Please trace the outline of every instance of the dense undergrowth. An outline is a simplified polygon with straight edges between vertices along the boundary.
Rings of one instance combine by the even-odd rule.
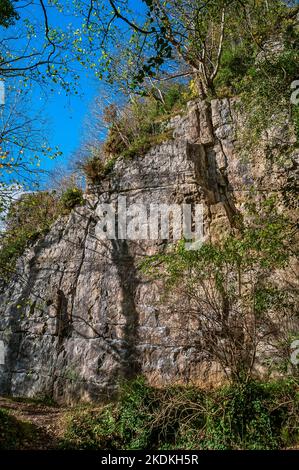
[[[246,384],[228,385],[218,389],[206,391],[195,387],[175,386],[161,389],[148,386],[141,377],[124,385],[117,401],[100,408],[82,408],[70,413],[66,419],[66,427],[61,445],[65,449],[235,449],[276,449],[297,446],[299,437],[298,429],[299,421],[299,394],[298,381],[293,379],[271,382],[250,381]]]
[[[292,448],[297,448],[299,441],[299,384],[297,379],[288,379],[262,382],[254,380],[241,384],[228,384],[216,389],[205,390],[194,386],[171,386],[160,388],[149,386],[141,376],[131,381],[126,382],[121,386],[118,398],[108,404],[78,405],[72,408],[59,407],[59,437],[55,428],[55,445],[60,449],[95,449],[118,450],[154,449],[173,450],[177,449],[222,450],[266,450]],[[37,441],[37,427],[29,421],[24,421],[12,415],[10,410],[0,409],[0,450],[15,449],[35,449]]]

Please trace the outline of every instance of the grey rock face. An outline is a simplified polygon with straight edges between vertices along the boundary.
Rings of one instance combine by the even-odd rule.
[[[149,281],[137,268],[146,255],[157,253],[165,248],[164,240],[100,240],[94,231],[98,220],[97,207],[104,202],[115,202],[119,195],[126,196],[128,206],[134,203],[204,203],[205,233],[212,238],[229,227],[236,212],[242,204],[237,196],[244,187],[244,172],[251,186],[248,168],[242,170],[235,150],[234,111],[229,100],[214,100],[210,109],[206,103],[193,102],[189,105],[187,115],[173,120],[174,139],[154,148],[143,157],[117,162],[112,174],[97,187],[88,187],[85,206],[74,209],[70,215],[57,221],[47,236],[28,249],[18,263],[16,275],[0,297],[0,336],[5,348],[5,361],[0,367],[0,393],[24,396],[49,395],[60,401],[87,400],[108,396],[115,391],[118,381],[142,373],[154,384],[181,382],[204,382],[205,357],[182,332],[192,328],[180,314],[187,301],[178,292],[166,301],[162,281]]]

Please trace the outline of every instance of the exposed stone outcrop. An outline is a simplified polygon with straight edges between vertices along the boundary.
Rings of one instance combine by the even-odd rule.
[[[242,208],[243,194],[254,184],[251,168],[239,159],[236,149],[235,124],[238,118],[234,100],[213,100],[211,105],[201,101],[190,103],[186,116],[174,118],[169,125],[174,128],[174,139],[154,148],[143,157],[117,161],[113,171],[98,187],[90,186],[86,195],[86,205],[73,210],[69,217],[62,218],[55,223],[47,236],[28,249],[18,263],[16,276],[1,295],[0,338],[5,344],[5,364],[0,366],[0,393],[27,396],[40,394],[53,396],[56,400],[89,399],[96,398],[113,392],[119,379],[143,372],[153,383],[200,382],[204,380],[204,354],[188,341],[187,333],[182,339],[181,331],[190,328],[180,313],[187,300],[176,293],[171,300],[163,301],[163,281],[149,282],[138,269],[138,264],[145,256],[165,249],[164,241],[99,240],[94,232],[97,220],[96,208],[99,203],[116,201],[118,195],[126,195],[128,205],[135,203],[204,203],[205,235],[212,238],[219,236],[235,223],[235,216]]]

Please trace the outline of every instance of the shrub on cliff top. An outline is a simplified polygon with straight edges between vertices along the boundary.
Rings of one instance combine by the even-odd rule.
[[[98,184],[106,175],[112,171],[117,158],[132,158],[136,156],[142,156],[154,146],[172,138],[172,131],[166,125],[171,116],[184,110],[186,103],[192,96],[192,89],[179,83],[169,86],[165,86],[161,89],[155,88],[145,91],[146,96],[139,96],[133,95],[125,105],[119,105],[114,102],[105,107],[100,100],[96,102],[92,124],[94,131],[91,136],[91,142],[86,142],[81,150],[81,157],[77,164],[78,168],[83,172],[91,183]],[[97,136],[107,133],[104,143]]]
[[[87,157],[79,166],[84,173],[88,181],[94,184],[99,184],[106,175],[112,171],[116,158],[108,158],[105,156],[101,156],[100,152]]]
[[[82,190],[76,187],[71,187],[73,188],[68,188],[61,196],[61,202],[62,204],[65,209],[72,209],[76,206],[80,206],[84,204],[83,195],[83,194]]]
[[[181,112],[184,108],[188,100],[191,96],[191,91],[184,85],[179,83],[157,90],[153,89],[147,96],[141,97],[134,96],[124,107],[120,108],[113,104],[106,108],[104,112],[104,119],[109,128],[107,137],[104,147],[104,152],[109,155],[117,156],[131,157],[135,155],[142,155],[148,151],[150,147],[158,143],[171,137],[170,133],[166,128],[167,121],[171,115]]]

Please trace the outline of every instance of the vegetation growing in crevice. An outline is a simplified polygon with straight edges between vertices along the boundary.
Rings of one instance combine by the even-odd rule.
[[[81,189],[76,187],[70,187],[65,190],[62,194],[60,198],[60,206],[66,210],[70,210],[77,206],[81,206],[84,204],[83,193]]]
[[[87,181],[93,184],[97,184],[101,182],[101,180],[111,172],[117,159],[116,157],[109,158],[100,151],[100,148],[98,152],[92,149],[89,156],[82,161],[78,166],[81,171],[86,175]]]

